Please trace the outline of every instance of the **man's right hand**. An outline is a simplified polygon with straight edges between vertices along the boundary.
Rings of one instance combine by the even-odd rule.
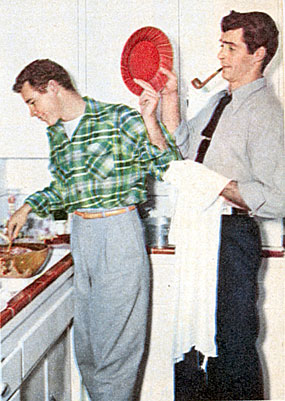
[[[156,111],[158,104],[160,95],[161,101],[161,120],[171,134],[173,134],[180,123],[179,99],[178,92],[178,80],[176,74],[160,66],[160,71],[167,76],[168,80],[165,85],[161,91],[157,93],[152,86],[148,83],[144,81],[139,79],[135,79],[135,82],[139,85],[144,89],[140,97],[139,102],[141,109],[141,114],[146,122],[146,118],[156,119]]]
[[[28,215],[32,210],[31,206],[27,204],[25,204],[21,207],[13,214],[8,222],[8,236],[10,240],[14,240],[18,235],[21,229],[24,225],[27,220]]]

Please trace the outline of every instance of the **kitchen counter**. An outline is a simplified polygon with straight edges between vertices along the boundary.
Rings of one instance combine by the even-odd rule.
[[[0,313],[1,341],[1,372],[0,395],[1,401],[39,400],[48,401],[52,400],[71,401],[71,374],[70,370],[71,352],[71,330],[73,314],[73,304],[72,300],[73,288],[73,263],[68,246],[52,246],[52,255],[47,265],[42,273],[28,279],[1,279],[2,288],[0,294],[2,298],[2,309]],[[61,370],[57,369],[60,364]]]
[[[14,316],[42,291],[62,274],[66,270],[72,265],[72,258],[70,253],[68,244],[61,245],[54,245],[51,258],[44,271],[40,274],[28,279],[0,279],[0,297],[0,329]],[[175,245],[170,245],[163,248],[151,247],[153,248],[147,247],[147,250],[150,255],[175,255]],[[263,249],[263,258],[280,258],[284,257],[284,249],[278,249],[274,250],[270,249]]]
[[[52,246],[52,255],[43,272],[30,278],[24,279],[14,278],[16,279],[0,279],[0,329],[26,306],[37,296],[43,291],[63,273],[72,266],[73,263],[68,244],[61,244]],[[175,254],[175,247],[173,246],[162,248],[148,248],[147,250],[149,254],[158,254],[162,255]]]
[[[34,372],[37,361],[41,361],[42,356],[41,347],[45,353],[50,348],[57,347],[58,338],[63,338],[60,343],[61,358],[65,358],[66,372],[70,361],[70,330],[73,314],[72,304],[73,270],[73,263],[68,244],[52,245],[54,251],[43,273],[29,279],[5,279],[7,286],[2,286],[1,293],[8,299],[2,300],[2,309],[0,313],[0,321],[2,348],[1,358],[5,365],[4,374],[10,378],[10,360],[21,365],[17,386],[23,381],[29,383],[29,378]],[[153,286],[152,305],[152,326],[150,350],[142,391],[141,401],[153,399],[160,401],[171,401],[174,389],[172,354],[172,341],[175,310],[174,300],[178,287],[178,270],[175,264],[175,246],[170,246],[163,248],[148,248],[153,273],[152,278]],[[276,396],[284,395],[282,370],[278,371],[279,367],[284,366],[284,345],[282,339],[285,333],[284,326],[278,318],[282,313],[280,308],[284,308],[284,249],[269,249],[263,251],[263,263],[259,278],[260,284],[260,294],[259,307],[261,319],[261,332],[259,343],[265,374],[266,390],[268,399],[277,399]],[[56,379],[57,387],[61,390],[51,389],[49,394],[64,392],[67,401],[76,399],[70,397],[70,378],[60,379],[64,384],[64,389]],[[40,340],[26,340],[34,337],[27,334],[32,330],[34,334],[41,331],[44,336],[46,329],[50,331],[46,345],[42,345]],[[52,357],[46,356],[50,367],[56,357],[56,352]],[[27,394],[32,394],[31,385],[22,386]],[[26,350],[33,351],[35,360],[31,362]],[[46,321],[46,316],[50,319],[49,323],[45,323],[42,330],[39,322]],[[15,394],[19,394],[15,401],[20,400],[20,388]],[[15,400],[7,395],[3,400]],[[16,384],[9,385],[16,390]],[[277,367],[275,360],[279,361]]]
[[[72,259],[68,245],[52,246],[52,254],[43,272],[30,278],[24,279],[18,278],[12,279],[0,278],[0,295],[1,299],[0,304],[0,329],[17,314],[37,296],[61,275],[65,271],[72,266]]]

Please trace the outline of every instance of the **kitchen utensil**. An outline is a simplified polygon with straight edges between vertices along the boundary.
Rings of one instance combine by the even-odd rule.
[[[167,77],[158,70],[161,66],[171,71],[173,64],[173,50],[168,38],[162,31],[154,27],[150,27],[148,26],[135,31],[128,40],[124,47],[121,58],[121,73],[124,82],[131,92],[137,95],[141,94],[143,90],[141,87],[134,82],[134,78],[143,80],[150,83],[156,91],[161,90],[167,81]]]
[[[0,246],[0,278],[26,278],[31,277],[37,273],[39,273],[46,264],[51,254],[51,249],[48,245],[39,243],[13,243],[10,255],[7,255],[7,246]],[[20,252],[22,248],[27,250],[27,253],[14,254],[15,248],[19,248]]]
[[[151,247],[155,247],[162,248],[168,246],[168,237],[171,219],[172,218],[162,216],[160,217],[149,217],[142,220],[144,225],[144,233],[146,245]]]
[[[11,249],[13,242],[13,240],[9,240],[9,243],[7,253],[8,257],[10,255]]]

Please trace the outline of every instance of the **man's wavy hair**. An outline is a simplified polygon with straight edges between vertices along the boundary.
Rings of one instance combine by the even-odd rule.
[[[54,80],[58,82],[61,86],[68,90],[72,91],[76,91],[76,90],[68,73],[63,67],[56,63],[48,59],[39,59],[34,61],[25,67],[20,73],[17,77],[14,85],[13,86],[13,92],[20,93],[25,82],[27,82],[39,92],[45,92],[49,81]]]
[[[271,60],[275,54],[278,46],[278,35],[279,33],[275,23],[271,17],[267,14],[262,12],[252,12],[240,13],[235,11],[231,11],[230,14],[224,17],[221,22],[221,26],[222,32],[243,28],[243,38],[249,53],[253,54],[258,48],[263,46],[266,50],[266,55],[263,61],[261,72],[263,72],[265,68]]]

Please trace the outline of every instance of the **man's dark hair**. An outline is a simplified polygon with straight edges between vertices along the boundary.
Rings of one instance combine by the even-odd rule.
[[[276,52],[278,45],[278,30],[274,21],[268,14],[261,12],[250,12],[242,13],[231,11],[230,14],[224,17],[221,22],[221,28],[223,32],[243,28],[243,38],[249,53],[253,54],[258,48],[263,46],[266,50],[266,55],[263,61],[262,68],[262,73]]]
[[[50,80],[54,80],[58,82],[61,86],[68,90],[72,91],[76,91],[76,90],[67,71],[60,65],[48,59],[40,59],[34,61],[25,67],[20,73],[17,77],[14,85],[13,86],[13,92],[20,93],[25,82],[27,82],[37,90],[40,92],[45,92],[47,85]]]

